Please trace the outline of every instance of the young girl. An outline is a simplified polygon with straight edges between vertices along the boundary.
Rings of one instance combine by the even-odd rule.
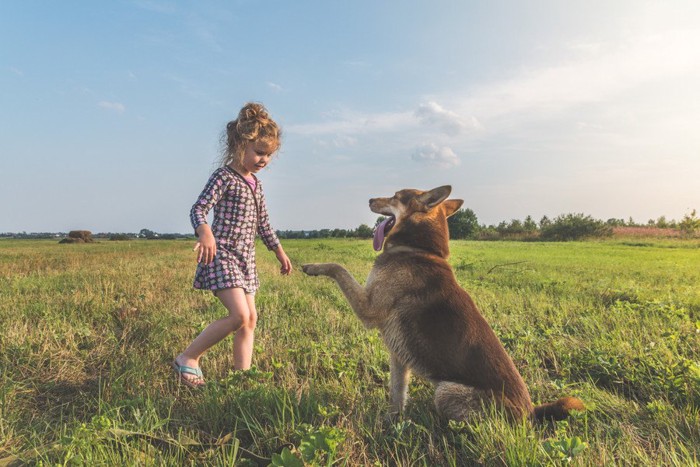
[[[270,225],[261,183],[254,175],[268,164],[273,154],[279,149],[281,132],[262,105],[257,103],[248,103],[240,111],[237,119],[228,123],[226,130],[226,148],[221,161],[221,167],[214,172],[190,212],[190,219],[199,240],[195,247],[198,263],[194,283],[196,289],[211,290],[228,311],[228,316],[212,323],[171,363],[182,382],[191,387],[204,386],[204,379],[198,362],[204,352],[230,334],[234,332],[234,368],[241,370],[249,369],[251,365],[255,325],[257,320],[254,295],[259,286],[255,262],[255,238],[258,233],[267,248],[274,251],[281,266],[281,274],[286,275],[292,271],[292,265]],[[213,207],[214,217],[211,228],[207,223],[206,215]]]

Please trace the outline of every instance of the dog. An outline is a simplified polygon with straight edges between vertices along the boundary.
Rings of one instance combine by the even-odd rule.
[[[572,410],[584,410],[583,402],[573,397],[565,397],[554,402],[533,407],[527,387],[512,360],[468,293],[460,287],[447,260],[449,253],[449,235],[447,219],[462,206],[464,200],[448,199],[452,187],[447,185],[427,191],[403,189],[390,198],[369,199],[370,211],[388,217],[375,228],[374,249],[381,250],[363,288],[342,265],[332,263],[304,264],[302,271],[311,276],[328,276],[336,281],[356,314],[366,327],[378,329],[390,354],[390,399],[392,416],[401,414],[405,406],[411,371],[433,382],[435,386],[434,402],[439,415],[454,420],[466,420],[473,411],[481,409],[487,402],[496,402],[511,419],[529,418],[534,421],[566,419]]]

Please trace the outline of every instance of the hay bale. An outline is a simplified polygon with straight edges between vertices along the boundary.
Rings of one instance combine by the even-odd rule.
[[[91,232],[87,230],[76,230],[68,232],[68,237],[58,242],[64,244],[83,243],[93,243],[94,241],[93,237]]]
[[[91,243],[94,241],[92,237],[92,233],[90,231],[84,230],[75,230],[69,232],[68,237],[71,238],[81,240],[86,243]]]

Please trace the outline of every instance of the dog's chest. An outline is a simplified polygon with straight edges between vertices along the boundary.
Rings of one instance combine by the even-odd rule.
[[[395,315],[389,317],[383,324],[381,328],[381,333],[385,344],[389,350],[407,364],[410,356],[410,338],[404,334],[399,320]]]
[[[426,377],[430,377],[431,373],[425,366],[424,358],[420,355],[423,351],[420,344],[420,339],[415,338],[418,336],[412,336],[405,332],[405,327],[401,322],[401,317],[397,315],[392,315],[386,320],[381,328],[381,332],[384,343],[392,354],[416,373]]]
[[[377,276],[376,268],[372,268],[366,280],[365,287],[369,288],[375,283]]]

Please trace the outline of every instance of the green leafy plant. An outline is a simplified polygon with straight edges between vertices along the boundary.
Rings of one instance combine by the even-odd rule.
[[[551,457],[566,462],[571,462],[573,458],[583,452],[588,447],[587,443],[582,441],[578,436],[573,437],[566,437],[554,440],[548,440],[543,443],[543,447],[545,451]]]
[[[570,425],[570,420],[556,421],[555,438],[547,440],[542,443],[542,448],[551,458],[568,463],[572,461],[574,457],[580,454],[588,447],[588,443],[582,441],[580,437],[576,436],[568,436],[568,432]],[[574,422],[577,416],[571,421]]]
[[[272,455],[271,464],[269,465],[276,467],[303,467],[305,463],[288,448],[286,446],[280,453],[276,453]]]
[[[337,451],[337,447],[345,440],[345,434],[339,429],[332,427],[323,427],[307,434],[302,440],[299,447],[303,460],[312,464],[319,465],[325,462],[326,465],[331,465],[335,459]]]

